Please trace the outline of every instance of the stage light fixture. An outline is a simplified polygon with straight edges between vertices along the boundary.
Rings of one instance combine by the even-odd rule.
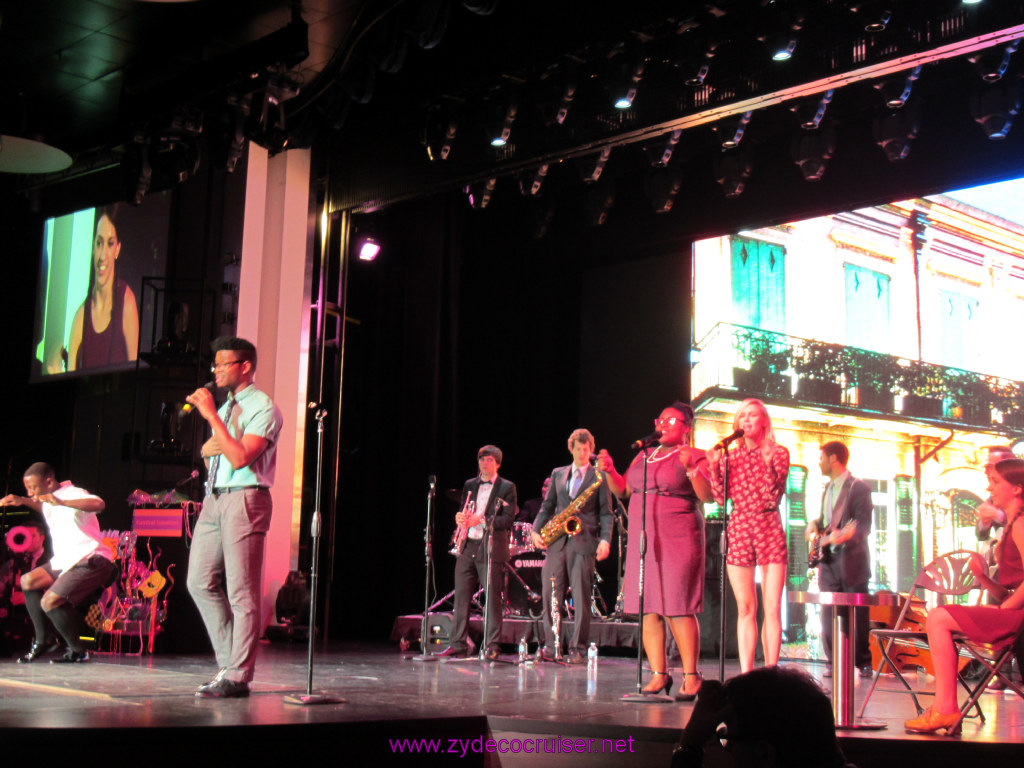
[[[479,210],[485,209],[489,205],[491,198],[496,186],[496,177],[489,178],[466,185],[463,190],[472,209]]]
[[[828,161],[833,155],[835,147],[834,132],[830,124],[825,124],[817,131],[802,131],[794,137],[792,148],[792,156],[806,181],[819,181],[823,176],[826,170]]]
[[[1018,78],[1011,78],[1001,82],[989,85],[982,84],[976,87],[971,95],[971,111],[973,119],[980,125],[990,140],[1001,140],[1007,136],[1012,126],[1014,118],[1019,114],[1022,106],[1022,84]]]
[[[621,110],[630,109],[636,97],[639,84],[642,78],[646,64],[642,46],[636,45],[631,49],[614,57],[611,63],[612,73],[610,77],[610,91],[614,108]]]
[[[365,236],[362,240],[359,247],[358,258],[363,261],[372,261],[376,259],[381,250],[381,245],[375,237],[371,236]]]
[[[685,86],[693,88],[702,87],[709,74],[711,62],[715,58],[719,45],[719,35],[714,17],[708,15],[697,24],[687,27],[680,32],[680,40],[682,53],[678,65],[682,73]]]
[[[644,184],[646,194],[649,199],[656,214],[669,212],[673,207],[675,199],[681,188],[682,182],[681,175],[678,170],[672,167],[651,168],[646,175]]]
[[[774,18],[764,20],[769,29],[774,30],[758,37],[764,44],[771,59],[778,62],[790,60],[797,46],[799,34],[803,27],[804,21],[804,16],[801,10],[787,10],[773,3],[766,9],[769,14],[773,14]]]
[[[535,199],[529,210],[529,230],[532,238],[536,240],[542,239],[546,235],[555,215],[555,210],[549,201],[541,199]]]
[[[826,115],[827,108],[834,96],[834,89],[830,89],[816,98],[807,99],[796,103],[789,108],[797,117],[801,128],[808,131],[817,129]]]
[[[723,149],[732,149],[739,146],[743,138],[752,117],[753,111],[747,111],[741,114],[722,119],[712,127]]]
[[[528,170],[520,174],[518,180],[520,192],[524,197],[531,197],[539,194],[550,167],[546,162],[530,170]]]
[[[672,159],[673,154],[682,134],[682,129],[676,129],[654,139],[643,143],[641,147],[649,162],[652,167],[666,167]]]
[[[541,86],[544,91],[541,101],[541,109],[543,120],[547,126],[564,124],[578,89],[578,60],[568,56],[564,62],[554,67],[541,77]]]
[[[262,91],[253,95],[254,107],[250,112],[247,130],[247,134],[251,141],[265,148],[273,155],[281,152],[288,148],[290,137],[287,131],[284,106],[285,98],[299,94],[299,85],[286,77],[272,76]]]
[[[874,128],[876,142],[883,150],[888,160],[895,163],[905,160],[909,154],[913,140],[918,136],[919,122],[917,111],[912,105],[903,109],[890,112],[875,119]]]
[[[893,13],[892,9],[893,5],[892,0],[883,0],[882,2],[872,1],[859,2],[850,9],[858,13],[863,24],[866,32],[875,34],[885,31],[892,19]]]
[[[458,106],[454,100],[444,99],[440,103],[430,106],[427,111],[422,142],[430,162],[447,160],[449,156],[456,137],[459,123]]]
[[[587,189],[586,205],[589,224],[593,226],[601,226],[606,222],[616,197],[615,185],[607,179],[593,184]]]
[[[601,177],[608,163],[612,149],[609,145],[598,152],[579,157],[575,161],[580,173],[582,181],[587,184],[596,183]]]
[[[904,105],[911,95],[914,82],[919,78],[922,68],[921,64],[912,69],[898,74],[893,77],[874,82],[873,87],[881,93],[887,107],[891,109],[898,109]]]
[[[738,198],[744,192],[746,182],[752,171],[752,161],[749,154],[745,149],[721,153],[715,160],[715,169],[716,181],[721,187],[726,197],[732,199]]]
[[[974,65],[980,76],[985,82],[992,83],[999,81],[1006,73],[1010,66],[1013,54],[1017,51],[1020,43],[1019,39],[1011,41],[1008,45],[990,47],[967,57],[970,62]]]
[[[510,85],[497,88],[491,95],[489,102],[485,107],[486,112],[485,127],[488,143],[495,148],[504,147],[509,142],[512,128],[518,114],[518,95],[515,88]]]

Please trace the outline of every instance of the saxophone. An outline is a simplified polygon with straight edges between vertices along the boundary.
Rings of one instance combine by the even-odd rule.
[[[578,513],[597,490],[604,480],[602,473],[595,468],[596,481],[579,494],[566,507],[563,511],[556,515],[544,525],[539,534],[547,547],[564,535],[575,536],[583,529]]]

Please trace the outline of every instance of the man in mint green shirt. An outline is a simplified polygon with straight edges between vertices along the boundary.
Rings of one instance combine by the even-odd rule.
[[[207,491],[192,541],[187,584],[209,634],[220,669],[214,679],[198,688],[196,695],[205,698],[234,698],[247,696],[254,673],[256,649],[261,628],[260,612],[262,571],[265,540],[272,513],[270,489],[274,481],[277,445],[282,423],[281,410],[254,383],[257,355],[253,343],[236,337],[220,337],[211,344],[216,360],[212,369],[217,387],[227,390],[227,401],[218,409],[210,390],[202,387],[186,398],[209,424],[213,433],[201,450],[207,464]]]

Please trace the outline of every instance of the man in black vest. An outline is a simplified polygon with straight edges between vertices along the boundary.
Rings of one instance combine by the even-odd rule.
[[[490,554],[490,582],[485,595],[487,633],[484,656],[491,661],[498,658],[503,609],[502,588],[505,563],[508,557],[509,533],[517,511],[517,494],[515,484],[497,475],[502,461],[502,451],[494,445],[486,445],[478,450],[479,475],[466,481],[463,488],[461,505],[455,519],[464,537],[455,567],[454,623],[449,646],[440,656],[462,658],[469,654],[467,642],[471,599],[479,586],[487,581],[488,559]]]

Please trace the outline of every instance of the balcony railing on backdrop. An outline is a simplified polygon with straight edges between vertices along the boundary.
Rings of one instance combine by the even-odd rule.
[[[718,391],[734,391],[737,397],[753,397],[830,406],[841,406],[879,413],[1008,430],[1024,430],[1024,389],[1020,382],[856,348],[800,338],[749,327],[718,323],[699,344],[699,362],[694,366],[692,386],[695,404]]]

